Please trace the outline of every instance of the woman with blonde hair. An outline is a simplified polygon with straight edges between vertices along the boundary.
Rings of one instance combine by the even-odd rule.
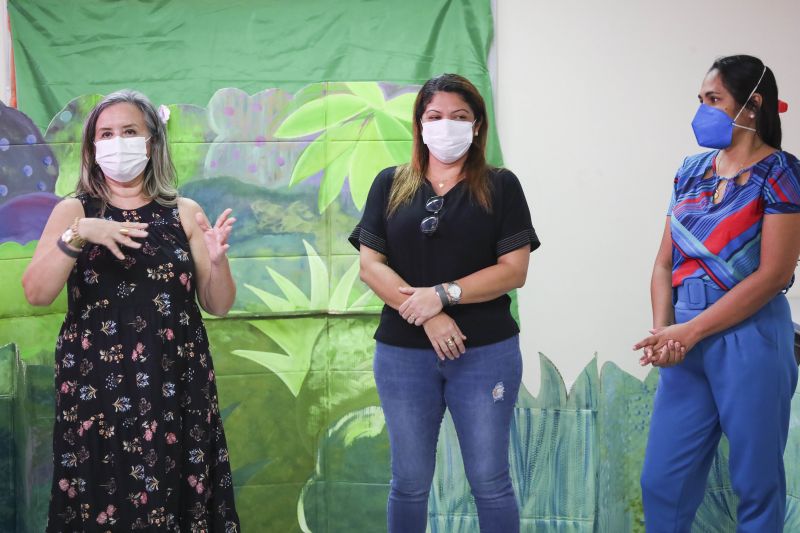
[[[226,442],[220,417],[213,367],[198,303],[210,314],[225,315],[234,303],[235,287],[225,252],[234,220],[226,209],[212,227],[197,202],[178,196],[164,125],[150,101],[138,92],[126,90],[107,95],[90,113],[84,131],[80,180],[74,197],[63,199],[53,210],[22,280],[27,298],[32,305],[49,305],[67,285],[68,309],[56,343],[56,415],[53,438],[54,470],[47,532],[145,530],[234,532],[239,530]]]

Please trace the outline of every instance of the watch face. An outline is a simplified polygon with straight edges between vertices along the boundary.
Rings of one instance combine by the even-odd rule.
[[[458,285],[452,283],[447,286],[447,291],[449,295],[452,299],[456,300],[460,299],[461,293],[461,287]]]
[[[64,231],[61,237],[62,242],[69,243],[73,238],[73,233],[71,228],[68,228],[68,229]]]

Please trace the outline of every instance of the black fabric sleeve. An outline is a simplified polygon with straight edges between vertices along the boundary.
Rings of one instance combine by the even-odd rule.
[[[500,197],[500,201],[492,208],[498,210],[496,215],[500,218],[498,238],[496,246],[496,255],[498,257],[529,244],[531,252],[537,249],[541,244],[532,225],[530,211],[518,178],[511,172],[504,169],[496,177],[494,186],[501,188],[501,195],[495,195],[495,199]]]
[[[376,177],[371,186],[364,209],[361,220],[349,236],[348,240],[356,249],[360,249],[360,245],[362,244],[384,255],[387,255],[386,230],[386,206],[394,173],[396,167],[390,167],[380,172]]]

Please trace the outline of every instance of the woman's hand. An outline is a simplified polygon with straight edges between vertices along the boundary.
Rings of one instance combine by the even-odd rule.
[[[206,216],[201,211],[196,213],[195,217],[198,224],[203,233],[204,239],[212,265],[217,265],[224,258],[226,253],[230,246],[227,241],[232,230],[233,225],[236,220],[234,217],[228,218],[232,211],[229,207],[220,215],[212,228]]]
[[[209,313],[218,316],[225,316],[234,304],[236,293],[236,287],[226,255],[229,246],[227,242],[235,219],[228,218],[232,210],[226,208],[212,227],[201,206],[195,201],[185,197],[179,197],[177,202],[181,224],[188,238],[191,256],[194,261],[197,297],[201,307]]]
[[[149,233],[144,230],[148,227],[148,223],[126,222],[120,222],[98,218],[80,218],[77,225],[78,235],[90,243],[102,245],[109,249],[114,256],[121,260],[125,260],[125,254],[120,250],[120,245],[138,249],[143,245],[132,238],[145,238]]]
[[[651,335],[634,345],[633,349],[638,350],[644,348],[644,354],[640,360],[641,365],[651,364],[658,367],[666,367],[676,365],[683,361],[686,355],[700,340],[688,323],[682,323],[650,330]]]
[[[643,366],[650,364],[657,367],[666,367],[676,365],[683,361],[686,353],[685,348],[677,341],[670,340],[658,351],[654,350],[652,346],[645,346],[643,354],[639,361],[640,365]]]
[[[466,338],[454,320],[446,314],[441,312],[424,322],[423,327],[436,353],[440,360],[447,358],[453,360],[465,353],[465,349],[464,342]]]
[[[427,320],[441,312],[443,308],[441,300],[433,287],[399,287],[399,292],[409,296],[401,305],[398,311],[403,319],[414,325],[423,325]]]

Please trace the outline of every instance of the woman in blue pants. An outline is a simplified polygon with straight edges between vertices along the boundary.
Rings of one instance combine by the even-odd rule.
[[[791,284],[800,249],[800,164],[794,156],[781,150],[780,113],[788,106],[779,100],[774,73],[757,58],[740,55],[717,59],[705,77],[699,93],[700,105],[692,125],[699,144],[713,150],[686,158],[677,173],[665,230],[654,268],[651,285],[654,330],[633,348],[645,350],[640,363],[661,367],[641,481],[647,532],[690,532],[695,513],[703,498],[707,475],[721,435],[726,434],[730,444],[729,464],[733,487],[739,499],[737,532],[770,533],[783,531],[786,491],[783,455],[788,431],[790,403],[797,381],[797,367],[793,354],[793,327],[785,292]]]

